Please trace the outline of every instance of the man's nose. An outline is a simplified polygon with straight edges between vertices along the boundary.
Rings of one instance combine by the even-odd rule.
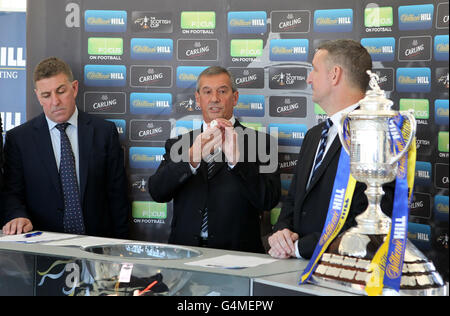
[[[308,84],[312,84],[312,82],[311,75],[312,77],[311,73],[312,72],[310,72],[307,77],[307,82]]]
[[[58,105],[60,104],[60,100],[59,96],[55,93],[54,92],[51,96],[51,101],[52,105]]]
[[[211,102],[212,102],[216,103],[220,101],[219,94],[217,91],[213,91],[215,92],[212,92]]]

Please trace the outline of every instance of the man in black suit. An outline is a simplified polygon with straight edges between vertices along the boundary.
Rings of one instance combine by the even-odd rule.
[[[3,216],[2,211],[3,205],[3,199],[2,195],[3,187],[3,137],[2,120],[0,116],[0,227],[3,221]]]
[[[5,218],[7,222],[3,228],[3,233],[12,234],[28,232],[34,229],[111,237],[126,238],[128,234],[128,219],[130,207],[127,195],[127,189],[123,151],[120,145],[117,130],[114,124],[77,110],[75,101],[78,91],[78,81],[74,80],[70,67],[63,61],[52,56],[40,62],[34,70],[35,93],[45,112],[22,125],[7,132],[5,144]]]
[[[342,116],[358,107],[358,102],[364,98],[369,81],[366,71],[372,68],[372,62],[369,53],[357,42],[350,40],[338,40],[326,42],[319,47],[312,62],[313,68],[309,75],[307,80],[312,86],[312,100],[324,109],[332,123],[329,129],[325,150],[321,152],[319,145],[326,121],[310,129],[305,136],[300,152],[294,176],[286,199],[283,204],[279,218],[273,229],[274,233],[269,237],[270,255],[276,258],[284,258],[295,257],[309,259],[313,253],[322,231],[328,211],[329,204],[342,146],[337,135],[338,128],[342,128],[340,122]],[[357,215],[366,209],[368,203],[364,192],[367,185],[357,182],[349,214],[342,232],[355,224],[354,220]],[[392,183],[384,186],[385,194],[381,204],[383,211],[391,212],[394,191]],[[316,156],[323,156],[322,160]]]
[[[164,159],[156,172],[149,180],[149,191],[153,199],[158,202],[170,202],[173,198],[174,210],[171,233],[169,243],[253,252],[264,252],[260,231],[260,217],[263,211],[272,209],[279,201],[281,188],[278,170],[276,143],[270,140],[270,136],[242,126],[233,115],[233,108],[237,104],[239,94],[230,73],[222,67],[210,67],[201,73],[197,82],[196,100],[202,111],[204,121],[202,130],[196,130],[175,139],[170,139],[166,142]]]
[[[0,116],[0,118],[0,193],[3,186],[3,135],[2,120]],[[0,217],[0,224],[1,222],[1,215]],[[0,206],[1,207],[1,203]],[[0,209],[1,211],[1,208]]]

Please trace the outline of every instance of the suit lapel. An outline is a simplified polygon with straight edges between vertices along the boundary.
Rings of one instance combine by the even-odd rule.
[[[307,186],[310,174],[314,163],[316,151],[318,144],[317,142],[312,148],[310,144],[308,150],[305,146],[305,151],[304,165],[309,169],[305,170],[301,170],[300,172],[300,176],[297,178],[302,182],[299,184],[301,189],[305,192],[307,191]],[[320,139],[321,128],[316,127],[311,130],[311,138],[314,139]]]
[[[207,168],[206,164],[202,159],[200,163],[200,167],[197,170],[197,172],[201,175],[205,182],[207,182]],[[194,137],[194,132],[196,131],[191,131],[189,137],[190,135],[190,146],[192,146],[195,140]],[[204,132],[203,131],[203,125],[200,130],[200,133]],[[200,134],[196,133],[195,134],[196,137]],[[199,131],[197,130],[196,130],[197,132]]]
[[[336,136],[333,142],[325,156],[321,164],[317,170],[316,173],[315,177],[312,179],[310,184],[307,190],[307,193],[312,189],[319,179],[320,179],[330,163],[334,158],[337,153],[341,147],[341,144],[338,136]]]
[[[87,182],[90,156],[92,152],[93,139],[94,133],[94,129],[91,123],[91,119],[83,112],[79,111],[78,118],[78,132],[79,154],[79,161],[80,183],[80,195],[81,203],[83,203]]]
[[[59,174],[51,140],[51,138],[48,125],[44,114],[42,114],[39,119],[37,119],[34,125],[36,132],[33,136],[34,138],[34,143],[36,146],[38,154],[49,175],[49,177],[55,188],[58,193],[62,195],[62,193]]]

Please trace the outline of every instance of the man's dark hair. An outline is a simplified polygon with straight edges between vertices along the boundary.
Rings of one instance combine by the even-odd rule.
[[[70,83],[74,81],[73,73],[70,67],[67,63],[60,59],[56,57],[50,57],[43,60],[35,67],[33,76],[33,80],[34,84],[40,80],[49,78],[62,73],[66,75]]]
[[[326,50],[328,53],[328,59],[331,64],[338,65],[342,68],[351,82],[353,84],[361,89],[361,91],[366,91],[371,77],[365,72],[372,69],[372,60],[370,55],[366,49],[358,42],[350,39],[339,39],[325,42],[318,47],[318,50]]]
[[[226,74],[229,76],[230,80],[230,84],[233,92],[237,92],[237,88],[233,75],[227,69],[220,66],[211,66],[201,72],[197,79],[197,83],[196,90],[198,93],[200,88],[199,84],[201,77],[208,76],[218,75],[222,74]]]

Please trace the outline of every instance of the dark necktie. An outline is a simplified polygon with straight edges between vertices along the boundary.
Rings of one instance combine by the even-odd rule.
[[[208,210],[209,209],[205,208],[202,215],[201,235],[203,236],[207,236],[208,230]],[[215,165],[215,161],[212,159],[211,161],[207,163],[207,168],[208,180],[209,180],[213,177],[214,173]]]
[[[60,131],[61,139],[60,178],[63,190],[65,209],[63,218],[64,230],[66,233],[79,234],[84,234],[85,230],[83,216],[80,201],[80,197],[78,184],[75,165],[75,160],[70,141],[65,131],[70,124],[68,123],[56,124],[56,128]]]
[[[319,145],[319,149],[315,160],[311,178],[311,180],[313,179],[315,174],[317,170],[320,166],[323,160],[324,154],[326,148],[327,142],[328,133],[329,129],[333,124],[332,119],[328,118],[325,125],[324,126],[322,131]]]

